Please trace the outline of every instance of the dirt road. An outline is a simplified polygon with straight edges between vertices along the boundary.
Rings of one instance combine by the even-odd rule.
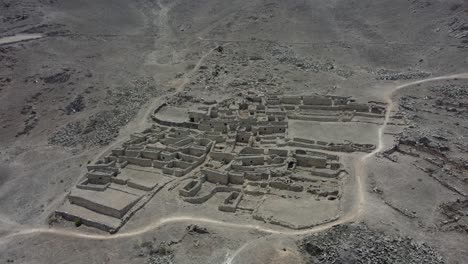
[[[384,124],[379,128],[378,135],[379,143],[377,148],[372,152],[361,157],[355,165],[356,185],[357,186],[355,203],[353,207],[347,214],[335,221],[303,230],[292,230],[276,229],[260,226],[262,225],[242,224],[221,221],[208,218],[180,215],[167,217],[135,230],[112,235],[89,234],[68,230],[52,228],[29,228],[25,226],[18,226],[18,230],[11,233],[0,238],[0,243],[8,243],[11,239],[22,236],[41,234],[51,234],[61,236],[86,239],[101,240],[108,240],[126,238],[140,235],[159,228],[165,225],[173,223],[184,223],[214,225],[233,228],[257,230],[265,233],[290,236],[311,234],[326,230],[336,225],[350,222],[358,218],[362,213],[366,203],[366,199],[365,182],[367,177],[366,172],[366,164],[368,160],[385,147],[383,138],[383,134],[391,116],[391,113],[394,108],[394,103],[391,99],[393,93],[403,88],[422,83],[441,80],[458,79],[468,79],[468,73],[457,74],[430,78],[407,83],[396,86],[391,90],[386,93],[384,97],[388,104]],[[242,251],[242,247],[228,258],[229,262],[233,260],[236,254]],[[144,115],[145,121],[148,116]]]

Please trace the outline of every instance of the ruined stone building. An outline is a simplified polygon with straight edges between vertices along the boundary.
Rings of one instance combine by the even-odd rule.
[[[156,109],[152,117],[155,124],[149,129],[132,135],[130,139],[104,157],[95,164],[87,166],[87,171],[80,183],[71,190],[65,203],[57,210],[57,214],[68,220],[80,219],[84,224],[115,233],[134,214],[162,190],[173,193],[175,199],[180,199],[189,205],[195,206],[205,203],[210,204],[213,196],[223,194],[223,200],[212,209],[224,213],[240,213],[251,216],[252,221],[258,221],[295,229],[305,228],[338,218],[341,210],[342,182],[350,172],[350,167],[341,161],[340,153],[370,152],[376,147],[371,144],[348,142],[327,142],[310,138],[295,137],[289,130],[289,125],[292,120],[341,123],[352,122],[380,122],[385,114],[385,105],[375,102],[357,103],[349,97],[312,95],[308,96],[284,96],[272,94],[251,94],[241,99],[231,99],[208,105],[201,104],[194,109],[187,109],[185,121],[177,122],[157,114],[169,105],[163,104]],[[324,212],[322,217],[310,216],[308,205]],[[278,213],[276,206],[287,206],[283,213]]]

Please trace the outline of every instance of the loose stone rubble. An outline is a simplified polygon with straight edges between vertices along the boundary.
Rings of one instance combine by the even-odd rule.
[[[445,263],[442,257],[425,244],[419,244],[409,238],[394,238],[373,230],[363,224],[357,225],[343,225],[337,226],[322,233],[308,237],[302,241],[302,249],[307,252],[310,258],[310,263],[411,263]]]
[[[285,96],[278,94],[259,94],[251,93],[240,99],[229,99],[211,104],[192,104],[190,108],[176,108],[163,103],[154,112],[152,118],[155,124],[140,133],[133,134],[131,138],[95,164],[87,166],[88,171],[82,181],[70,191],[67,201],[57,210],[57,214],[68,220],[80,219],[83,224],[111,232],[115,232],[138,210],[170,183],[169,189],[175,198],[194,205],[206,203],[215,195],[223,194],[225,198],[217,207],[220,212],[250,214],[252,219],[293,229],[307,228],[339,218],[342,211],[341,201],[345,180],[353,173],[352,163],[341,160],[344,154],[356,157],[357,153],[370,152],[376,148],[374,144],[347,142],[328,142],[307,138],[296,137],[289,127],[290,122],[294,120],[319,123],[330,122],[341,124],[352,122],[382,123],[386,109],[385,104],[376,102],[356,103],[351,97],[313,95],[307,96]]]
[[[458,199],[453,202],[449,202],[445,203],[440,206],[441,212],[446,218],[440,224],[441,228],[446,231],[455,230],[463,232],[468,233],[468,199]]]
[[[466,234],[468,225],[466,214],[468,207],[467,199],[468,191],[468,179],[467,142],[466,137],[468,130],[467,116],[468,112],[468,87],[465,80],[444,81],[414,86],[410,89],[405,89],[396,95],[396,113],[390,116],[389,124],[404,120],[406,126],[391,130],[393,143],[388,145],[387,149],[382,152],[382,156],[399,166],[408,168],[413,178],[408,177],[411,183],[407,184],[414,198],[409,201],[398,199],[399,194],[393,193],[384,185],[380,185],[378,190],[373,190],[389,205],[398,212],[405,216],[418,222],[418,225],[428,228],[435,228],[439,231],[454,231]],[[430,210],[420,210],[419,199],[424,201],[423,205],[427,205]],[[423,188],[428,183],[433,183],[434,189],[430,192]],[[439,197],[439,192],[448,194],[444,199],[439,198],[429,201],[432,197]],[[434,215],[433,219],[427,215]]]

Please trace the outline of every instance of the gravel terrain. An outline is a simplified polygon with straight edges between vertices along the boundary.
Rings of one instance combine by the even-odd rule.
[[[291,263],[465,263],[468,258],[467,214],[468,176],[468,79],[431,80],[437,77],[468,73],[468,2],[463,0],[335,0],[282,1],[278,0],[201,0],[2,0],[0,4],[0,263],[7,263],[208,263],[272,263],[286,259]],[[382,152],[368,159],[362,168],[369,177],[362,177],[364,203],[358,217],[331,229],[326,228],[306,237],[275,236],[250,228],[205,223],[208,233],[189,232],[185,228],[192,223],[174,223],[151,229],[155,221],[136,215],[121,232],[122,237],[93,238],[97,231],[71,225],[48,227],[48,219],[84,174],[88,163],[107,153],[112,146],[151,125],[150,114],[161,100],[174,107],[187,102],[207,106],[218,100],[245,96],[254,93],[272,92],[286,95],[315,94],[351,96],[358,101],[394,102],[389,124],[370,140],[383,141]],[[182,241],[166,247],[160,253],[160,245],[170,241]],[[152,248],[140,246],[146,241],[154,241]],[[162,216],[174,212],[158,211]]]
[[[310,263],[396,263],[409,263],[414,264],[419,263],[438,264],[445,263],[440,255],[427,245],[415,242],[412,238],[389,236],[381,232],[369,229],[365,224],[357,224],[355,225],[345,225],[335,227],[323,233],[305,238],[302,242],[302,248],[310,257]]]

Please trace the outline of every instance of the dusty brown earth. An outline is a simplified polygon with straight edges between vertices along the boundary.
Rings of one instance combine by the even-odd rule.
[[[64,1],[46,0],[3,0],[0,7],[0,262],[21,263],[370,263],[465,263],[468,258],[467,241],[467,138],[468,6],[466,1],[399,0],[327,1],[260,1],[68,0]],[[85,166],[134,132],[142,131],[150,122],[149,116],[164,95],[173,106],[195,99],[206,100],[243,96],[248,90],[305,94],[317,93],[351,96],[363,101],[373,100],[389,102],[388,124],[374,133],[366,131],[359,135],[379,144],[378,151],[369,156],[358,171],[362,187],[356,195],[356,213],[343,220],[338,227],[324,226],[302,234],[275,234],[252,226],[211,221],[209,216],[180,219],[161,223],[136,218],[128,229],[113,236],[65,222],[49,228],[50,216],[83,174]],[[391,124],[397,119],[408,123],[404,130]],[[327,137],[341,138],[339,133]]]

